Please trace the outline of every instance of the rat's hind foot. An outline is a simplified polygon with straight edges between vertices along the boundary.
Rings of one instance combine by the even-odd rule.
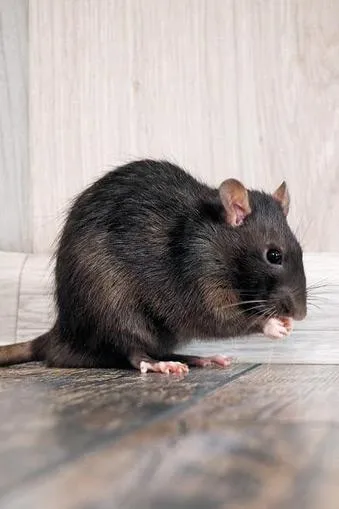
[[[129,357],[130,364],[137,369],[142,373],[152,372],[156,372],[166,374],[187,374],[189,370],[188,365],[178,361],[158,361],[153,359],[145,354],[134,354]]]
[[[195,356],[187,355],[174,354],[169,357],[173,360],[179,361],[193,367],[209,367],[213,366],[228,367],[232,362],[232,358],[222,355],[218,355],[206,357]]]
[[[293,319],[286,317],[279,317],[277,318],[271,318],[264,324],[263,331],[264,335],[272,339],[280,339],[290,334],[293,328]]]
[[[230,366],[232,362],[232,358],[222,355],[214,355],[216,356],[204,357],[197,357],[193,358],[193,362],[192,366],[203,367],[218,366],[222,367],[226,367]]]
[[[168,361],[150,361],[140,361],[140,373],[146,373],[149,371],[153,372],[157,372],[167,374],[173,373],[174,374],[184,374],[188,373],[189,369],[187,365],[180,362]]]

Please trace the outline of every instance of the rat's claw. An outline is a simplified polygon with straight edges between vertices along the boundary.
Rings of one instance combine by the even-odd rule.
[[[171,374],[169,373],[178,374],[184,374],[188,373],[189,369],[187,365],[180,362],[164,361],[156,361],[152,362],[148,361],[140,361],[140,373],[147,373],[148,371],[153,372],[157,372],[165,374]]]
[[[263,331],[264,335],[272,339],[280,339],[290,334],[292,330],[293,326],[293,321],[291,318],[283,317],[277,318],[272,318],[267,321],[263,327]]]

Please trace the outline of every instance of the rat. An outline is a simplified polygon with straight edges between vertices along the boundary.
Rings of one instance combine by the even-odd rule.
[[[306,286],[302,248],[287,223],[290,199],[286,183],[282,183],[272,194],[248,189],[238,180],[231,178],[224,180],[217,189],[200,182],[184,170],[168,161],[142,160],[129,163],[108,172],[82,192],[73,202],[59,240],[55,256],[55,288],[56,320],[50,331],[29,342],[0,347],[0,366],[32,361],[44,361],[47,366],[62,368],[104,368],[125,366],[145,372],[186,373],[190,366],[229,366],[230,358],[220,355],[205,357],[174,354],[176,349],[196,338],[207,339],[228,338],[260,333],[272,338],[282,338],[291,332],[294,320],[304,320],[307,311]]]

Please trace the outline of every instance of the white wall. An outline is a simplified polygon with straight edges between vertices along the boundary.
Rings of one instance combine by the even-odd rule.
[[[29,173],[28,130],[28,0],[0,0],[0,249],[17,250],[28,250],[32,247],[31,222],[31,214]]]
[[[144,156],[170,158],[213,185],[228,176],[240,177],[248,186],[273,190],[285,177],[290,185],[293,199],[291,223],[300,233],[305,248],[309,250],[339,250],[339,237],[336,217],[339,213],[339,1],[333,0],[29,0],[30,65],[29,110],[30,182],[31,203],[25,211],[6,211],[9,223],[19,232],[17,247],[21,248],[18,213],[31,217],[31,243],[36,252],[50,250],[63,218],[62,214],[70,198],[109,166]],[[1,247],[9,247],[6,230],[0,230]],[[1,165],[0,176],[7,170]]]

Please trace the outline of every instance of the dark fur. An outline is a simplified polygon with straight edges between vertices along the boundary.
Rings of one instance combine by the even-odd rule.
[[[31,343],[31,359],[26,351],[21,361],[44,359],[49,366],[68,367],[92,367],[121,365],[137,354],[147,354],[155,359],[164,358],[179,344],[190,341],[193,337],[208,338],[237,336],[262,330],[261,317],[247,304],[242,305],[241,301],[265,298],[274,303],[277,313],[299,318],[306,314],[305,279],[301,248],[288,226],[280,204],[269,195],[255,191],[248,192],[252,212],[239,227],[228,226],[218,191],[201,184],[178,167],[167,162],[144,160],[126,165],[108,173],[82,193],[74,202],[62,233],[56,255],[56,294],[57,320],[52,330]],[[265,259],[264,253],[267,246],[280,246],[284,254],[284,266],[270,266]],[[0,364],[5,362],[0,349]],[[239,306],[226,307],[239,301]]]

